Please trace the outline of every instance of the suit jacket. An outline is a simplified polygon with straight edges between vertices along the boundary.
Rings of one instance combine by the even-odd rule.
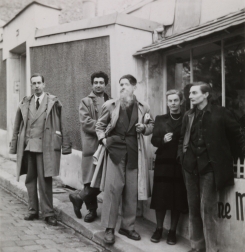
[[[240,126],[233,117],[231,113],[223,107],[212,105],[211,104],[204,114],[202,123],[203,131],[203,136],[207,149],[208,154],[214,173],[216,189],[218,190],[228,185],[234,185],[233,160],[231,149],[231,145],[229,141],[230,137],[236,140],[237,144],[245,151],[245,142],[240,131]],[[178,155],[182,162],[182,166],[185,170],[185,153],[188,147],[190,136],[191,129],[195,114],[193,108],[184,115],[182,127],[181,131],[181,135],[178,148]]]
[[[38,110],[36,110],[36,106],[34,96],[31,100],[28,112],[28,117],[26,129],[25,142],[25,151],[38,152],[42,152],[43,148],[42,144],[43,142],[43,135],[46,116],[47,106],[47,95],[45,94],[42,102],[40,105]]]
[[[82,179],[84,184],[90,183],[94,172],[93,155],[97,149],[98,145],[98,139],[95,130],[95,125],[97,121],[99,116],[98,114],[99,110],[97,106],[96,100],[96,96],[92,91],[88,96],[82,99],[79,108],[79,117],[81,125],[82,150]],[[108,95],[104,94],[105,101],[108,100]]]
[[[150,113],[150,108],[146,103],[140,102],[136,100],[138,107],[138,123],[145,123],[145,129],[144,133],[137,133],[138,151],[138,200],[147,200],[150,195],[150,185],[148,169],[148,162],[145,144],[143,135],[149,135],[153,132],[154,122]],[[101,115],[96,124],[96,132],[99,140],[100,140],[108,136],[113,129],[114,129],[119,117],[120,105],[120,99],[114,100],[114,99],[106,102],[103,106]]]
[[[56,96],[46,93],[47,97],[47,104],[45,122],[43,136],[42,147],[44,167],[44,177],[58,176],[59,174],[60,162],[61,150],[62,148],[62,154],[71,154],[71,143],[67,134],[67,127],[64,126],[65,120],[63,120],[63,116],[62,105]],[[17,154],[17,181],[19,181],[19,176],[27,173],[26,167],[22,163],[24,153],[25,145],[25,140],[28,117],[28,112],[29,108],[33,95],[28,97],[24,97],[20,103],[16,114],[14,126],[12,139],[10,145],[10,154]],[[61,135],[56,133],[60,131]]]

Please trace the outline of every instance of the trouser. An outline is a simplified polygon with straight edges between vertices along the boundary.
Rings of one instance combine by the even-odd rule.
[[[217,237],[218,211],[218,194],[215,188],[214,173],[210,172],[202,175],[197,172],[193,173],[189,173],[184,171],[187,191],[187,195],[189,208],[189,235],[192,248],[197,249],[205,249],[206,247],[206,252],[218,252]]]
[[[97,195],[100,194],[101,191],[97,188],[90,187],[90,183],[86,183],[88,184],[84,184],[84,189],[80,191],[79,192],[79,197],[84,201],[87,208],[90,211],[96,210],[98,208],[97,199]]]
[[[30,214],[39,214],[38,194],[37,191],[37,182],[38,182],[40,201],[40,206],[43,217],[53,216],[54,214],[53,206],[52,183],[52,177],[44,177],[44,172],[43,155],[42,153],[38,153],[26,151],[23,158],[24,160],[24,164],[27,169],[27,174],[25,184],[27,189],[28,195],[28,210]]]
[[[122,159],[118,165],[114,164],[111,160],[109,156],[108,157],[104,195],[102,210],[101,225],[107,228],[115,228],[118,216],[119,206],[122,198],[122,215],[121,228],[129,230],[134,230],[134,226],[137,212],[138,188],[138,169],[127,169],[126,166],[127,158],[126,154]]]

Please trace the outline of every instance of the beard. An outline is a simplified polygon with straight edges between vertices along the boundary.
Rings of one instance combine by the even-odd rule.
[[[125,90],[121,92],[120,95],[120,105],[122,109],[126,109],[128,107],[133,104],[134,100],[133,94],[132,96],[128,91]]]

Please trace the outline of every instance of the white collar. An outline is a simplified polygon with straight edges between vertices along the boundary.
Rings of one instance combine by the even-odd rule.
[[[45,93],[43,92],[41,96],[37,97],[34,93],[35,100],[35,104],[37,100],[39,97],[39,103],[40,105],[44,97]]]

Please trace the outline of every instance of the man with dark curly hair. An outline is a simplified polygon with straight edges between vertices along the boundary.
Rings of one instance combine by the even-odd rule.
[[[79,108],[79,117],[81,125],[82,151],[82,181],[84,185],[84,190],[78,190],[73,193],[69,195],[70,201],[72,202],[76,216],[80,219],[82,216],[80,210],[84,201],[89,212],[84,219],[85,222],[92,222],[96,219],[97,215],[96,211],[98,207],[97,202],[97,196],[100,192],[99,188],[91,188],[90,185],[93,176],[94,170],[93,159],[93,155],[97,149],[99,143],[96,134],[95,129],[95,125],[101,113],[101,108],[103,103],[109,99],[108,95],[104,92],[109,79],[107,73],[101,72],[96,72],[91,75],[92,92],[86,97],[82,99]]]

